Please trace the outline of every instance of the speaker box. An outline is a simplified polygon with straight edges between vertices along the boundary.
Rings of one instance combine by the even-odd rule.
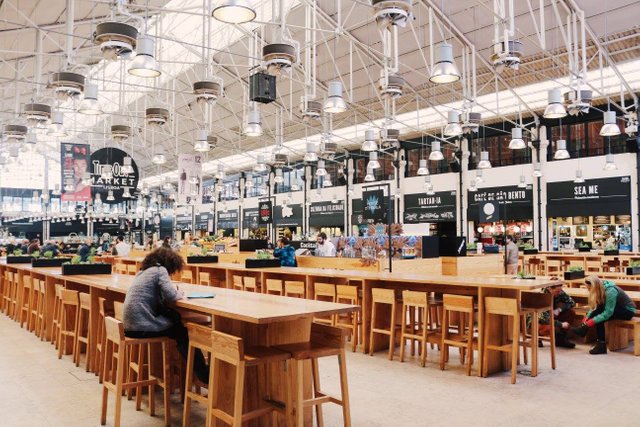
[[[250,99],[253,101],[267,104],[276,100],[276,77],[265,73],[256,73],[250,76]]]
[[[439,255],[442,256],[454,257],[459,256],[466,256],[466,239],[464,236],[446,237],[443,236],[439,238],[439,248],[440,246]]]
[[[422,248],[421,258],[435,258],[439,257],[440,249],[439,244],[439,240],[438,236],[422,236]]]

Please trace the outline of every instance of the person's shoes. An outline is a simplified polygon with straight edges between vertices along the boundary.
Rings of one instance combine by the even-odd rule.
[[[559,347],[564,348],[571,349],[575,348],[576,344],[570,341],[569,340],[566,336],[557,336],[556,339],[556,346]]]
[[[602,354],[607,354],[607,350],[606,343],[603,341],[597,341],[595,345],[589,352],[589,353],[593,355]]]
[[[588,327],[586,324],[582,324],[582,325],[576,328],[571,328],[571,332],[577,336],[581,337],[585,337],[587,333],[589,328]]]
[[[543,348],[544,347],[543,342],[541,339],[538,339],[538,346],[539,348]]]

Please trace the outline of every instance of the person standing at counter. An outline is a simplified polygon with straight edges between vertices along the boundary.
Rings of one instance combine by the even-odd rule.
[[[507,236],[507,243],[505,247],[505,254],[506,274],[510,275],[514,275],[518,273],[518,262],[519,258],[518,247],[514,242],[512,236]]]
[[[577,335],[581,337],[585,337],[590,327],[595,327],[597,340],[595,346],[588,352],[593,355],[607,353],[605,330],[604,323],[610,320],[630,320],[634,316],[636,311],[635,304],[625,292],[612,281],[606,280],[602,280],[596,275],[591,275],[585,279],[586,286],[589,293],[588,298],[590,309],[583,320],[581,327],[571,329]]]
[[[115,249],[118,255],[118,256],[127,257],[129,254],[130,250],[130,246],[125,241],[124,243],[124,238],[122,236],[118,236],[116,242]]]
[[[336,249],[332,242],[327,239],[326,233],[322,232],[317,235],[317,246],[315,250],[315,256],[328,257],[336,257]]]
[[[280,265],[283,267],[296,267],[295,250],[290,244],[289,238],[283,237],[278,242],[278,247],[274,250],[273,254],[275,257],[280,259]]]

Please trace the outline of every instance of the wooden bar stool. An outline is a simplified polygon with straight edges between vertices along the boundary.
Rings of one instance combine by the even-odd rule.
[[[19,277],[18,273],[12,273],[10,277],[11,277],[10,288],[10,296],[9,317],[14,320],[18,320],[19,309],[18,302],[19,295],[20,291]]]
[[[305,298],[305,283],[301,281],[284,281],[284,292],[285,296],[300,298]]]
[[[70,340],[74,342],[77,330],[79,310],[79,302],[78,291],[63,289],[61,293],[61,300],[60,309],[61,313],[60,318],[58,336],[58,358],[61,360],[63,353],[66,353],[67,341]]]
[[[5,271],[3,283],[2,296],[2,311],[8,316],[10,316],[11,300],[13,285],[13,272]]]
[[[150,415],[155,416],[155,386],[161,386],[165,381],[152,375],[153,370],[151,350],[151,345],[162,345],[162,370],[164,379],[169,379],[169,367],[168,360],[170,339],[165,337],[142,339],[137,339],[125,337],[123,323],[108,315],[105,319],[105,332],[106,340],[103,370],[104,374],[101,417],[101,424],[106,425],[108,392],[112,391],[115,395],[115,406],[114,427],[120,427],[121,409],[123,391],[135,388],[140,391],[142,387],[148,387]],[[131,345],[139,345],[147,348],[149,355],[148,374],[146,379],[139,379],[133,382],[127,380],[126,355]],[[170,410],[169,387],[164,386],[164,417],[165,425],[170,426]],[[140,410],[142,393],[136,392],[136,409]]]
[[[28,328],[29,319],[31,311],[30,305],[33,292],[33,285],[32,278],[27,275],[22,276],[22,280],[19,298],[20,309],[18,314],[18,318],[21,328],[23,328],[26,322]]]
[[[294,396],[294,405],[296,420],[296,426],[301,427],[304,423],[304,407],[315,406],[317,425],[323,427],[322,403],[333,403],[342,407],[343,417],[343,425],[347,427],[351,426],[349,397],[345,347],[346,337],[346,330],[333,326],[312,323],[310,341],[276,346],[281,350],[290,353],[293,360],[293,368],[296,381],[296,388]],[[339,369],[341,394],[339,398],[321,391],[318,361],[320,357],[337,356]],[[303,373],[305,360],[311,360],[312,370],[313,396],[309,399],[304,399],[303,393],[304,389],[304,378]]]
[[[278,279],[266,279],[266,293],[269,294],[278,295],[282,296],[283,294],[283,281]]]
[[[114,269],[115,269],[115,273],[120,274],[128,274],[127,267],[124,263],[118,262],[117,264],[116,262]]]
[[[98,300],[98,325],[96,333],[96,354],[94,362],[94,370],[99,376],[99,383],[102,383],[104,373],[102,369],[104,362],[104,354],[103,350],[106,345],[106,338],[105,323],[104,319],[108,316],[113,316],[113,312],[107,310],[107,302],[105,298],[99,297]]]
[[[232,281],[233,279],[232,288],[233,289],[240,290],[244,290],[243,281],[243,277],[238,275],[233,275]]]
[[[256,346],[252,347],[244,345],[243,339],[217,331],[210,331],[210,348],[212,369],[209,379],[209,389],[211,404],[208,417],[210,426],[215,426],[218,419],[235,427],[239,427],[249,421],[266,415],[282,409],[268,401],[263,401],[259,407],[243,413],[244,402],[245,380],[246,369],[263,365],[282,363],[283,368],[291,356],[289,352],[271,347]],[[221,375],[221,362],[235,367],[233,403],[233,413],[228,413],[220,407],[219,400],[227,400],[228,389],[223,390],[223,396],[218,391],[218,385],[214,383]],[[290,397],[285,402],[286,408],[291,408]],[[193,365],[193,352],[190,348],[191,356],[189,360]],[[187,371],[187,378],[192,377],[192,371]],[[291,391],[287,389],[285,392],[287,396],[291,395]]]
[[[81,344],[85,346],[86,356],[85,368],[88,373],[92,362],[89,356],[90,323],[91,319],[91,298],[89,293],[79,292],[79,310],[77,319],[76,332],[74,338],[74,361],[77,367],[80,365]]]
[[[429,326],[429,315],[430,309],[428,293],[405,290],[402,291],[402,321],[400,343],[400,362],[404,362],[405,345],[407,340],[411,342],[411,357],[415,354],[414,344],[417,340],[420,344],[419,350],[421,366],[424,367],[426,363],[427,353],[427,344],[430,338],[435,336],[436,331]]]
[[[533,257],[528,259],[527,266],[527,272],[532,275],[536,276],[545,274],[544,273],[544,266],[542,260],[538,258]]]
[[[183,269],[181,273],[180,279],[182,282],[192,284],[193,282],[193,274],[192,270],[188,269]]]
[[[199,276],[199,284],[202,285],[210,286],[212,285],[210,277],[210,273],[206,272],[200,272],[198,276]]]
[[[256,292],[258,291],[256,278],[251,276],[244,276],[243,279],[243,290],[250,292]]]
[[[127,274],[136,276],[138,270],[136,265],[134,264],[128,264],[127,267]]]
[[[522,342],[525,364],[527,364],[527,347],[530,348],[532,355],[531,374],[532,378],[538,375],[538,361],[539,317],[540,313],[550,311],[550,334],[549,338],[552,370],[556,368],[555,351],[556,347],[555,342],[555,321],[553,311],[553,297],[551,293],[531,292],[521,292],[521,313]],[[528,316],[532,317],[530,325],[531,331],[528,334],[527,321]]]
[[[373,288],[372,292],[371,323],[369,345],[370,345],[369,354],[373,355],[375,347],[375,338],[376,334],[385,335],[389,337],[389,345],[388,356],[389,360],[393,360],[393,355],[395,350],[396,332],[402,327],[396,323],[396,313],[399,305],[395,297],[395,291],[392,289],[378,288]],[[385,305],[390,307],[390,316],[388,325],[384,325],[378,320],[377,309],[384,307]]]
[[[62,299],[62,290],[66,289],[60,284],[55,284],[54,289],[55,289],[55,293],[53,311],[52,332],[51,337],[51,341],[54,345],[57,350],[59,346],[58,334],[59,336],[60,326]]]
[[[321,301],[332,302],[336,302],[336,286],[331,283],[320,283],[318,282],[314,284],[314,300]],[[335,325],[335,316],[331,315],[327,315],[329,316],[314,317],[314,322],[316,322],[331,325]]]
[[[360,337],[358,317],[358,312],[352,312],[335,316],[335,326],[348,330],[351,341],[352,352],[355,352]],[[358,305],[358,289],[356,286],[342,285],[336,285],[336,302],[354,305]]]
[[[206,418],[205,426],[210,426],[210,410],[212,403],[213,394],[210,388],[207,396],[203,396],[199,391],[199,387],[195,386],[196,391],[193,391],[194,382],[193,379],[193,374],[195,354],[195,349],[201,350],[205,355],[211,352],[211,328],[190,322],[185,325],[188,331],[189,337],[189,343],[185,376],[185,392],[183,414],[183,426],[190,426],[191,404],[193,399],[208,408]],[[209,384],[213,384],[212,379],[213,369],[210,369]]]
[[[448,359],[450,345],[462,349],[462,361],[464,361],[466,354],[466,372],[467,376],[471,376],[471,368],[473,364],[473,356],[474,348],[478,350],[478,342],[476,337],[474,337],[474,317],[475,313],[473,297],[469,296],[451,295],[444,294],[443,299],[443,318],[440,348],[440,369],[445,370],[445,363]],[[459,316],[458,330],[455,334],[451,332],[450,322],[452,313],[457,313]]]
[[[45,300],[46,288],[45,281],[39,280],[38,286],[39,290],[39,297],[37,307],[36,322],[35,326],[36,334],[40,339],[42,341],[44,341],[46,334],[47,329],[45,316],[46,314],[45,304]]]
[[[487,373],[488,367],[488,351],[497,351],[511,354],[511,383],[515,385],[518,360],[519,348],[520,312],[518,305],[518,301],[514,298],[488,297],[484,297],[483,352],[483,362],[482,371]],[[511,330],[512,332],[512,337],[511,341],[504,344],[493,344],[489,343],[489,334],[492,321],[496,321],[495,316],[506,316],[512,318]],[[497,320],[502,322],[502,319]]]
[[[30,300],[29,305],[29,312],[27,322],[27,327],[28,331],[32,331],[38,336],[37,324],[38,314],[38,309],[40,301],[43,297],[40,283],[42,282],[38,279],[32,278],[32,288]]]
[[[123,303],[118,301],[114,301],[113,303],[114,311],[114,318],[117,320],[122,321],[123,319]]]

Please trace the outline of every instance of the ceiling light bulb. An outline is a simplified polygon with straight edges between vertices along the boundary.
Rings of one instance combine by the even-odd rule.
[[[564,140],[558,140],[556,144],[556,151],[554,155],[554,159],[558,160],[569,159],[570,155],[566,147],[566,141]]]
[[[533,177],[538,178],[542,177],[543,175],[541,169],[541,164],[538,162],[536,162],[534,166],[534,170],[532,174]]]
[[[224,0],[212,10],[212,16],[217,20],[225,23],[236,24],[251,22],[256,18],[256,13],[248,0]]]
[[[98,85],[91,83],[86,83],[84,90],[84,98],[79,107],[78,112],[82,114],[89,115],[99,115],[104,113],[99,103],[97,98],[98,92]]]
[[[364,181],[367,182],[371,182],[375,181],[374,169],[367,168],[367,172],[364,178]]]
[[[366,152],[375,151],[378,149],[377,136],[377,132],[373,129],[367,129],[365,132],[365,139],[362,145],[361,150]]]
[[[582,174],[582,170],[581,169],[577,169],[575,175],[574,183],[584,183],[585,181]]]
[[[443,134],[448,137],[452,137],[462,135],[463,131],[462,127],[459,122],[460,120],[458,111],[453,110],[448,111],[448,123],[444,129]]]
[[[431,151],[429,155],[429,160],[432,161],[440,161],[444,159],[444,157],[441,151],[441,146],[440,141],[432,141]]]
[[[548,104],[544,112],[543,117],[547,119],[558,119],[567,116],[567,112],[565,107],[563,104],[562,96],[561,92],[559,88],[555,88],[548,91]]]
[[[487,151],[481,151],[480,156],[480,160],[478,163],[477,168],[480,169],[488,169],[492,167],[492,166],[489,159],[489,152]]]
[[[318,161],[317,149],[315,144],[311,142],[307,142],[306,147],[307,147],[307,151],[304,157],[304,161],[309,162],[313,162]]]
[[[273,182],[276,184],[280,184],[284,182],[282,169],[276,169],[275,174],[275,176]]]
[[[604,123],[600,131],[600,136],[615,136],[620,135],[621,132],[616,120],[616,115],[615,111],[607,111],[603,113]]]
[[[453,58],[453,48],[451,44],[444,42],[437,47],[437,59],[431,71],[430,81],[437,84],[442,84],[457,82],[461,77]]]
[[[247,123],[244,129],[244,135],[251,137],[257,137],[262,135],[263,131],[261,124],[260,112],[257,108],[248,112],[247,119]]]
[[[128,73],[139,77],[150,78],[157,77],[161,74],[154,55],[155,47],[155,43],[153,39],[146,35],[140,35],[137,40],[136,49],[137,54],[128,67]]]
[[[526,144],[522,138],[522,130],[524,130],[520,127],[516,127],[512,128],[512,138],[509,144],[508,148],[513,150],[518,149],[522,149],[526,148]]]
[[[380,164],[378,160],[378,152],[374,151],[369,153],[369,161],[367,165],[367,169],[375,169],[380,168]]]
[[[420,159],[419,162],[419,167],[417,171],[417,175],[421,176],[428,175],[429,173],[427,162],[427,160],[425,159]]]
[[[608,153],[606,156],[606,160],[605,165],[603,169],[607,171],[613,171],[617,170],[617,166],[615,163],[614,157],[612,153]]]
[[[317,164],[316,175],[317,176],[324,176],[328,173],[327,172],[325,168],[325,161],[323,160],[319,160]]]
[[[328,113],[341,113],[347,110],[347,106],[343,98],[342,91],[342,83],[339,81],[331,81],[328,85],[328,93],[327,98],[324,103],[324,111]]]

